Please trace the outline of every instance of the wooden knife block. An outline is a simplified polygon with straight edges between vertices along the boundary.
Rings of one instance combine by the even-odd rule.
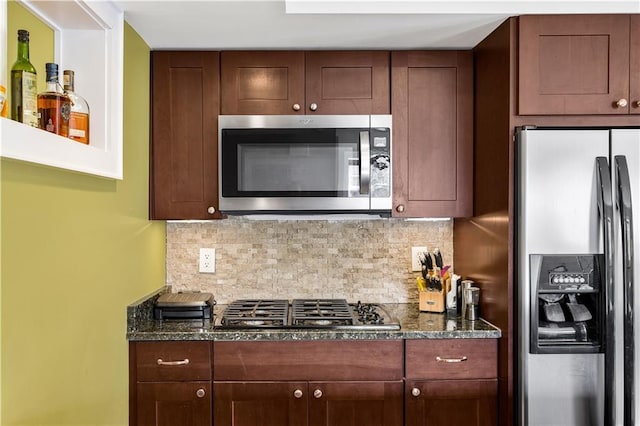
[[[441,313],[445,311],[445,288],[439,291],[435,290],[427,290],[419,292],[419,310],[425,312],[430,312]]]

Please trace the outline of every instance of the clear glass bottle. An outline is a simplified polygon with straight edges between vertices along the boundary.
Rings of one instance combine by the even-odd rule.
[[[85,144],[89,144],[89,126],[90,122],[89,117],[89,106],[85,99],[77,94],[74,90],[74,71],[70,70],[63,70],[63,87],[65,92],[69,97],[71,101],[71,109],[69,123],[69,138]]]
[[[22,29],[18,31],[18,39],[17,60],[13,65],[11,71],[11,118],[15,120],[34,127],[38,127],[37,102],[37,75],[36,70],[29,60],[29,32]]]
[[[69,135],[69,121],[71,109],[71,103],[70,99],[64,92],[58,81],[58,65],[54,63],[46,63],[47,91],[38,94],[37,99],[39,118],[39,127],[44,130],[66,137]]]

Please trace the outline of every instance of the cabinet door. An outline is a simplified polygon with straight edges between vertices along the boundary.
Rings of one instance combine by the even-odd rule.
[[[390,114],[390,93],[389,52],[381,51],[312,51],[306,53],[305,69],[306,79],[306,114]]]
[[[244,51],[234,52],[221,53],[221,86],[222,114],[228,115],[239,114],[304,114],[304,52],[298,51]]]
[[[456,425],[479,426],[495,426],[497,422],[497,380],[435,380],[431,381],[407,381],[405,392],[405,426],[445,426]]]
[[[631,33],[630,42],[630,113],[635,114],[640,114],[640,15],[631,15],[630,30]]]
[[[549,16],[523,16],[519,18],[519,62],[518,111],[519,115],[590,114],[628,114],[629,86],[629,15],[553,15]]]
[[[403,396],[403,386],[401,381],[395,382],[309,382],[309,426],[402,426],[403,418],[402,408]]]
[[[393,175],[393,215],[397,217],[463,217],[472,215],[473,137],[473,91],[472,52],[403,51],[392,53]]]
[[[152,56],[152,119],[150,207],[152,219],[211,219],[220,217],[217,211],[218,201],[217,168],[217,119],[219,112],[219,54],[215,52],[185,52],[153,51]]]
[[[303,426],[307,425],[307,382],[214,382],[214,417],[216,426],[275,426],[290,425]]]
[[[156,382],[152,383],[138,383],[137,388],[137,426],[211,426],[212,422],[211,391],[210,382]]]

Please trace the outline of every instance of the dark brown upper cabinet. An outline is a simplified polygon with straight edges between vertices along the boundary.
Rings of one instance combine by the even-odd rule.
[[[640,15],[632,15],[630,19],[630,97],[630,113],[635,114],[640,114]]]
[[[209,219],[220,218],[218,211],[217,159],[217,121],[219,113],[219,52],[175,51],[154,51],[151,55],[151,114],[150,219]]]
[[[541,15],[523,16],[519,18],[519,47],[518,115],[587,115],[640,113],[640,66],[638,57],[640,46],[640,22],[638,16],[620,15]]]
[[[393,125],[392,147],[393,169],[393,217],[470,217],[473,210],[473,64],[472,51],[399,51],[392,53],[392,103]]]
[[[222,114],[386,114],[390,113],[389,51],[229,51],[221,53],[221,86]]]

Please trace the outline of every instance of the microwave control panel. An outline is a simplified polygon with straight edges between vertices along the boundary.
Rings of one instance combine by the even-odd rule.
[[[390,129],[383,129],[371,128],[371,135],[371,197],[378,198],[383,198],[390,197],[391,191],[391,162],[390,153],[391,149],[390,144]]]

